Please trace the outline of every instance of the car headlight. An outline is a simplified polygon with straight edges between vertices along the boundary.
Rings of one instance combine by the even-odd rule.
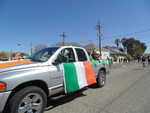
[[[3,82],[0,82],[0,92],[5,91],[6,91],[7,87],[7,84]]]

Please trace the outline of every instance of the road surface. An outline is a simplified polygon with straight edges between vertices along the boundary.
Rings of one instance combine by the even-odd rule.
[[[116,65],[112,68],[111,72],[107,77],[107,83],[105,87],[101,88],[96,88],[92,87],[80,93],[76,93],[62,98],[49,100],[49,106],[46,111],[45,113],[150,113],[150,66],[143,69],[141,65],[137,64],[126,64],[122,65]]]

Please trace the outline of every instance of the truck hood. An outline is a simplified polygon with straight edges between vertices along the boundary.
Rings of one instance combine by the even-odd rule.
[[[0,63],[0,73],[5,72],[16,70],[23,69],[31,68],[34,67],[41,66],[42,63],[38,62],[33,62],[29,60],[21,60],[19,61],[13,61],[2,63]]]

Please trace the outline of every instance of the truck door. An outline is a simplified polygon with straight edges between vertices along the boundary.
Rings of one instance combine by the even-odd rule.
[[[57,89],[55,88],[63,87],[64,78],[63,73],[64,73],[63,69],[64,71],[63,66],[63,64],[66,63],[71,63],[75,62],[75,56],[72,48],[66,48],[62,50],[61,51],[58,55],[55,61],[54,62],[52,67],[53,71],[52,70],[53,74],[52,72],[53,77],[54,78],[49,81],[54,84],[52,85],[56,87],[53,88]]]
[[[88,55],[86,53],[84,49],[79,48],[75,48],[78,59],[78,63],[79,61],[82,67],[83,66],[82,70],[83,69],[84,69],[83,72],[84,74],[85,72],[86,78],[88,80],[85,80],[89,83],[87,84],[90,85],[96,82],[95,79],[96,81],[95,77],[96,75],[95,74],[95,70],[93,69],[95,69],[92,64],[88,59]]]

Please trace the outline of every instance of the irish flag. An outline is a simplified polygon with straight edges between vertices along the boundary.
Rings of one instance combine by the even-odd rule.
[[[0,63],[0,69],[2,69],[13,66],[21,64],[25,64],[33,62],[30,60],[18,60],[16,61],[12,61],[8,62]]]
[[[90,62],[76,62],[74,63],[65,63],[63,64],[64,72],[64,81],[65,89],[65,93],[70,93],[78,90],[92,84],[96,83],[95,75]]]

